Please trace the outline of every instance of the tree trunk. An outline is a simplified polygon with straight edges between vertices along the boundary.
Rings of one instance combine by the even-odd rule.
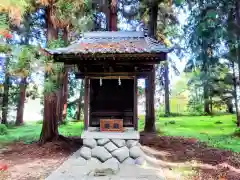
[[[164,66],[164,82],[165,80],[164,84],[165,98],[165,116],[169,116],[170,114],[170,107],[169,92],[169,67],[167,61]]]
[[[52,5],[50,5],[46,8],[45,17],[46,22],[47,26],[47,39],[48,43],[49,41],[57,39],[58,34],[57,31],[57,30],[52,23],[51,18],[51,17],[53,13],[53,9]]]
[[[51,141],[58,138],[58,124],[56,119],[57,103],[57,97],[55,93],[52,93],[44,97],[44,107],[48,107],[49,108],[44,108],[44,115],[42,129],[40,137],[40,144],[43,144],[48,141]]]
[[[61,106],[62,110],[61,113],[62,111],[62,115],[63,121],[67,116],[67,107],[68,91],[68,73],[69,69],[65,66],[64,67],[64,72],[63,83],[63,87],[62,92],[63,90],[63,95],[62,99],[63,98]],[[68,43],[68,30],[69,29],[65,28],[63,30],[63,36],[64,44],[67,45]]]
[[[24,111],[25,100],[26,92],[27,84],[26,86],[27,81],[27,77],[26,77],[22,78],[22,79],[20,83],[20,90],[18,102],[17,109],[17,115],[15,124],[18,126],[23,124],[24,123],[23,119]]]
[[[240,33],[238,33],[237,36],[237,41],[238,45],[236,51],[237,49],[237,55],[238,69],[239,75],[238,79],[240,80],[240,42],[239,44],[240,37]],[[239,0],[234,1],[236,2],[235,7],[236,17],[236,21],[239,27],[240,25],[240,4]],[[237,111],[239,111],[239,107],[238,110],[236,108],[237,114],[237,125],[240,129],[240,112]],[[238,107],[238,100],[236,106]],[[237,91],[236,92],[237,94]]]
[[[144,131],[147,132],[156,132],[155,121],[155,110],[154,106],[155,84],[155,73],[152,73],[155,72],[155,68],[153,68],[153,71],[154,72],[149,73],[149,76],[147,80],[145,80],[146,86],[145,88],[147,89],[146,99],[147,105],[146,109],[145,124]]]
[[[148,79],[145,79],[146,87],[146,107],[145,124],[144,131],[147,132],[156,132],[155,121],[155,110],[154,105],[155,105],[154,101],[155,93],[155,67],[153,64],[153,69],[150,73]],[[149,12],[148,35],[151,37],[156,38],[157,25],[158,9],[158,3],[152,3],[154,4],[150,4]]]
[[[78,108],[77,120],[81,120],[82,105],[82,100],[84,92],[84,83],[83,82],[85,81],[81,80],[81,84],[80,95],[79,99]]]
[[[227,113],[235,114],[234,113],[233,106],[232,99],[229,99],[227,102]]]
[[[239,128],[240,126],[240,114],[238,104],[237,88],[237,78],[235,69],[235,65],[233,61],[231,64],[232,64],[233,76],[233,92],[234,102],[236,113],[237,122],[236,123]]]
[[[40,141],[39,139],[40,144],[42,144],[48,141],[58,138],[58,128],[57,123],[58,119],[57,114],[57,95],[54,93],[53,93],[46,95],[45,93],[44,98],[44,112],[42,130],[40,136]],[[47,40],[48,42],[57,38],[57,31],[55,27],[53,25],[51,21],[51,17],[53,9],[51,8],[53,8],[50,4],[46,9],[46,14],[45,18],[47,26]],[[47,77],[47,75],[45,75],[45,80]]]
[[[9,57],[6,57],[5,60],[5,68],[6,66],[5,73],[4,89],[2,104],[2,119],[1,123],[3,124],[7,124],[8,110],[9,96],[8,98],[9,92],[9,82],[10,80],[8,72],[9,61],[10,61]]]
[[[117,12],[116,11],[117,7],[114,7],[114,6],[110,4],[110,8],[109,21],[109,30],[112,31],[117,31]],[[112,0],[109,2],[114,1]]]
[[[210,115],[211,114],[210,109],[209,96],[208,89],[206,85],[204,85],[204,112],[205,114]]]
[[[9,96],[8,98],[9,90],[9,76],[7,72],[5,74],[4,90],[4,91],[2,103],[2,122],[0,123],[4,124],[7,124],[8,110]]]

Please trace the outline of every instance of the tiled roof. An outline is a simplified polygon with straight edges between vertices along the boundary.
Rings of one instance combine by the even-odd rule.
[[[162,53],[160,52],[168,53],[170,49],[166,48],[163,44],[149,37],[145,36],[143,32],[120,32],[115,31],[111,32],[93,32],[85,33],[77,42],[73,42],[72,44],[65,48],[58,48],[53,50],[47,49],[45,50],[51,54],[91,54],[98,53],[102,54],[109,53]]]

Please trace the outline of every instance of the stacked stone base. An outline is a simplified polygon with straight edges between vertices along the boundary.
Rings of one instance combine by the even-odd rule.
[[[92,160],[101,162],[102,163],[109,163],[120,164],[141,165],[145,162],[144,155],[140,147],[138,140],[134,140],[114,139],[91,139],[85,138],[87,139],[83,139],[83,145],[79,153],[81,157],[88,161],[92,161]]]

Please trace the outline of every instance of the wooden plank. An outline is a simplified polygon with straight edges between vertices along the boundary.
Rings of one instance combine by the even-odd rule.
[[[123,119],[100,119],[100,131],[116,132],[123,132]],[[113,124],[117,124],[118,126],[117,128],[113,126],[115,125]],[[108,126],[108,128],[105,127],[106,123]]]
[[[87,77],[85,77],[84,82],[84,130],[87,130],[88,129],[89,121],[89,112],[88,114],[89,106],[89,78]]]
[[[137,78],[135,75],[134,80],[134,93],[133,91],[134,97],[134,105],[133,109],[134,113],[133,111],[134,115],[133,117],[134,125],[135,130],[138,130],[138,112],[137,114],[138,110],[137,95],[138,94],[137,91]]]

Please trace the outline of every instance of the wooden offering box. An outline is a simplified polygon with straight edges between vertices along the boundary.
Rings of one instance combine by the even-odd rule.
[[[115,132],[123,132],[123,119],[100,119],[100,131]]]

